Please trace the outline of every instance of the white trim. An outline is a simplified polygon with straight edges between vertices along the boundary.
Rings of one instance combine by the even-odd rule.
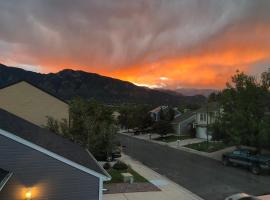
[[[19,143],[29,147],[38,151],[51,157],[64,163],[80,170],[94,176],[99,178],[103,180],[108,180],[109,178],[95,171],[83,166],[65,158],[46,149],[28,141],[17,136],[4,130],[0,129],[0,134]]]
[[[4,178],[2,182],[0,182],[0,192],[6,184],[13,174],[14,173],[10,173],[8,174],[7,174],[5,178]]]
[[[91,153],[88,149],[85,149],[86,151],[89,155],[95,162],[102,170],[104,173],[104,175],[105,173],[108,178],[106,181],[110,181],[112,177],[109,175],[109,174],[100,164]]]
[[[103,200],[103,181],[100,177],[99,182],[99,200]]]

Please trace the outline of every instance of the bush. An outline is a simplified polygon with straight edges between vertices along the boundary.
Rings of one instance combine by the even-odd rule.
[[[103,167],[106,171],[107,170],[111,169],[111,164],[107,162],[103,165]]]
[[[127,170],[128,169],[128,165],[127,165],[124,163],[120,161],[118,161],[114,164],[113,169],[120,170]]]

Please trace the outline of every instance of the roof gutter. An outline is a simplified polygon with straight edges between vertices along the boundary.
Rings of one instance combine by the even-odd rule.
[[[104,180],[111,180],[106,175],[101,174],[82,165],[77,163],[57,154],[46,149],[35,144],[17,136],[13,134],[2,129],[0,129],[0,135],[1,135],[12,140],[29,147],[33,149],[51,157],[59,161],[85,172],[94,176],[100,178]]]
[[[14,173],[8,173],[5,177],[0,183],[0,191],[1,191],[9,180],[13,174]]]
[[[103,178],[103,181],[110,181],[112,178],[108,173],[100,164],[91,153],[87,148],[86,151],[89,155],[96,163],[100,168],[106,176],[106,177]]]

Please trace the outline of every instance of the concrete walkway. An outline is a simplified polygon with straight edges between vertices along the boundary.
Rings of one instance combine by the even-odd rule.
[[[203,199],[194,194],[182,187],[171,181],[165,177],[162,176],[139,162],[134,160],[128,156],[127,155],[123,155],[121,159],[122,160],[127,164],[131,166],[132,168],[151,182],[161,189],[161,191],[155,192],[143,192],[133,193],[111,194],[105,194],[103,198],[105,200],[203,200]]]

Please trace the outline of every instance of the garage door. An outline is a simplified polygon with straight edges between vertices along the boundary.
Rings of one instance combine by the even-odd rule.
[[[206,129],[207,131],[206,127],[197,127],[196,132],[196,137],[198,138],[207,139],[207,136]],[[211,139],[211,137],[209,134],[208,138]]]

